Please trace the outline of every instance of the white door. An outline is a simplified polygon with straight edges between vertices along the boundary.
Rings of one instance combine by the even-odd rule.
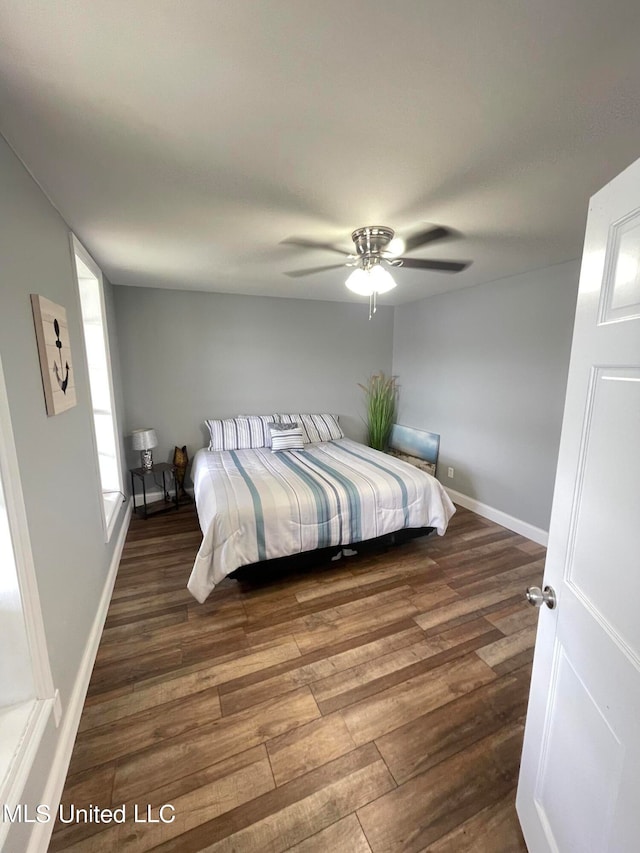
[[[640,160],[592,197],[589,209],[544,581],[557,592],[557,609],[541,606],[516,807],[530,853],[638,853],[640,849]]]

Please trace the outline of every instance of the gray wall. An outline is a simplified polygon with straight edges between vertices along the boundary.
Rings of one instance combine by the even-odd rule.
[[[100,509],[99,484],[92,437],[92,420],[86,363],[83,350],[78,297],[73,271],[68,227],[0,136],[0,355],[3,363],[10,408],[54,683],[66,708],[102,592],[119,527],[118,523],[110,544],[105,545]],[[78,406],[52,418],[46,415],[29,293],[41,294],[66,307],[76,379]],[[49,754],[55,747],[58,732],[48,732],[42,747]],[[39,765],[49,766],[53,755],[39,757]],[[42,776],[33,784],[45,784]]]
[[[147,426],[157,430],[159,443],[153,459],[169,461],[175,444],[187,444],[190,457],[209,441],[203,420],[240,414],[266,414],[277,411],[327,411],[338,414],[345,433],[360,440],[364,435],[364,397],[357,384],[379,369],[390,373],[392,356],[393,308],[381,308],[370,322],[367,305],[146,288],[114,287],[125,409],[124,431]],[[138,456],[129,451],[129,461],[139,465]]]
[[[577,293],[579,263],[575,261],[463,290],[456,291],[395,308],[393,371],[401,381],[399,422],[441,434],[438,478],[447,486],[537,527],[548,530]],[[454,479],[446,477],[449,465],[455,468]]]

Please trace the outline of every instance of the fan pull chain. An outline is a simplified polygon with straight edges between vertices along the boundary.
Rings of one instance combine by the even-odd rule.
[[[370,321],[377,310],[377,292],[373,291],[370,295],[369,302],[369,319]]]

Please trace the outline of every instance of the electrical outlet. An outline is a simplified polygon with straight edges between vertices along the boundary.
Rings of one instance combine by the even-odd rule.
[[[452,467],[448,467],[447,472],[448,477],[450,478],[454,478],[454,468]]]

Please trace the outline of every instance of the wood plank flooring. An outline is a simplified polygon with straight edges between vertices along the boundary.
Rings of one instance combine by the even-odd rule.
[[[132,521],[81,721],[62,800],[66,819],[72,807],[125,807],[125,823],[56,823],[49,853],[133,851],[295,851],[299,853],[418,853],[519,853],[526,850],[515,815],[514,802],[537,614],[524,601],[525,586],[541,581],[545,549],[460,507],[445,537],[424,537],[390,549],[360,548],[357,556],[314,566],[287,566],[268,579],[225,580],[204,605],[197,604],[184,587],[201,538],[194,509],[187,507],[174,514]],[[173,823],[141,822],[149,815],[157,820],[163,803],[175,808]]]

